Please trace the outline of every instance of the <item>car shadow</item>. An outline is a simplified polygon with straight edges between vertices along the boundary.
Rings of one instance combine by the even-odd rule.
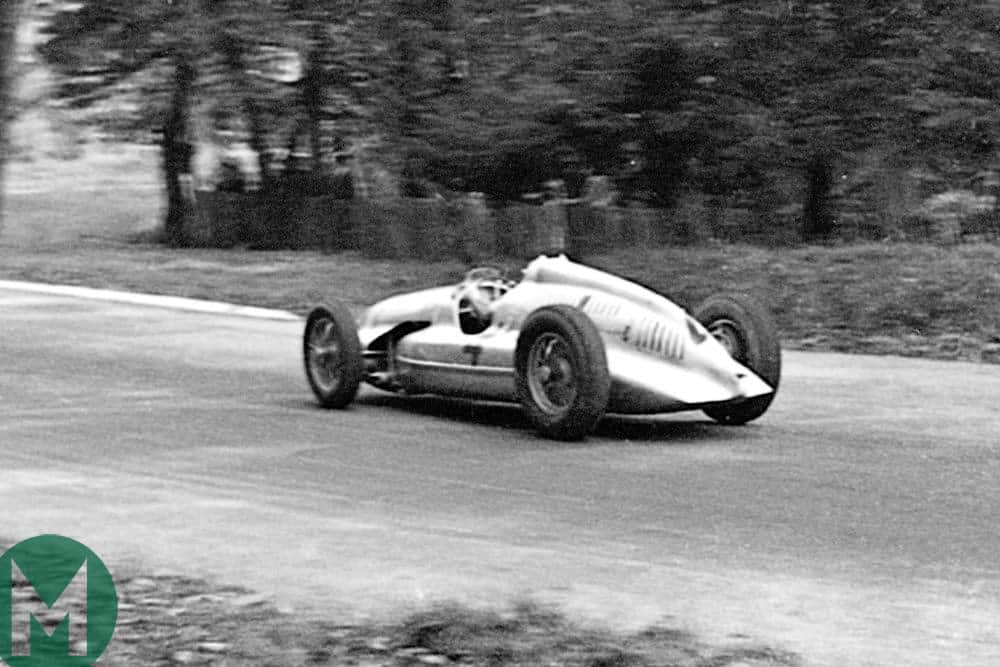
[[[516,404],[427,395],[407,395],[379,393],[360,396],[356,401],[359,405],[390,408],[411,413],[478,425],[520,430],[530,437],[535,435],[520,406]],[[746,437],[748,429],[723,426],[708,419],[694,420],[689,417],[680,418],[669,415],[641,416],[608,414],[600,421],[592,437],[635,442],[681,443],[687,444],[700,441],[726,441]]]
[[[706,417],[702,419],[694,420],[689,417],[683,419],[669,415],[642,416],[608,415],[597,425],[594,435],[611,439],[619,439],[640,442],[659,442],[668,441],[674,444],[689,443],[703,441],[728,441],[746,438],[747,433],[745,429],[721,425]]]
[[[355,401],[361,405],[392,408],[415,414],[431,416],[481,425],[517,429],[530,428],[519,406],[507,403],[483,401],[433,395],[414,395],[380,393],[361,396]]]

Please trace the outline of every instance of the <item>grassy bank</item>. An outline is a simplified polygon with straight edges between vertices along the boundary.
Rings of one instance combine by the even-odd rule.
[[[377,622],[353,622],[348,620],[305,618],[288,609],[279,609],[265,597],[244,590],[181,577],[135,577],[118,582],[121,603],[118,627],[103,661],[107,665],[215,664],[220,665],[356,665],[371,666],[442,665],[540,665],[590,667],[642,667],[655,665],[679,667],[788,667],[801,664],[797,656],[736,637],[729,645],[710,645],[681,630],[660,627],[629,635],[580,626],[554,611],[526,601],[502,611],[487,611],[451,605],[433,607],[392,620]]]
[[[719,289],[750,292],[772,308],[787,348],[897,354],[1000,362],[1000,246],[991,244],[948,246],[881,244],[771,249],[722,244],[696,247],[634,250],[587,258],[587,262],[648,285],[689,306]],[[466,267],[458,262],[387,261],[365,260],[355,253],[336,254],[207,250],[175,251],[152,245],[92,241],[82,245],[27,249],[0,245],[0,278],[83,285],[212,299],[305,312],[312,303],[334,297],[359,307],[394,293],[458,280]]]
[[[289,608],[277,606],[269,597],[246,589],[173,574],[144,575],[127,568],[113,568],[118,603],[115,633],[100,661],[106,665],[268,665],[274,667],[306,665],[361,665],[365,667],[419,665],[538,665],[590,667],[643,667],[655,665],[678,667],[793,667],[802,663],[797,655],[765,646],[735,634],[727,644],[708,644],[686,631],[659,626],[631,635],[576,624],[555,610],[524,599],[503,609],[487,610],[452,604],[439,604],[384,620],[306,617]],[[73,592],[59,599],[69,613],[79,613],[85,602]],[[15,582],[13,599],[30,600],[36,593]],[[8,548],[0,541],[0,555]]]
[[[773,310],[787,347],[870,353],[888,353],[939,358],[1000,361],[1000,245],[974,244],[943,247],[925,244],[873,244],[775,249],[722,245],[693,249],[666,249],[593,258],[595,264],[673,295],[689,306],[718,289],[752,292]]]

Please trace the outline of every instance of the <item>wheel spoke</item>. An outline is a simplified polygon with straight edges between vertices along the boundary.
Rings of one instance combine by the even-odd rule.
[[[535,372],[539,380],[543,385],[549,383],[552,377],[552,369],[548,366],[540,363],[537,367]]]
[[[330,342],[333,337],[334,323],[329,320],[323,320],[322,322],[317,324],[313,331],[313,335],[310,339],[318,344],[321,343]]]
[[[549,385],[547,392],[556,404],[564,407],[570,403],[575,392],[575,385],[572,380],[568,375],[562,375]]]
[[[569,408],[576,396],[575,376],[569,348],[564,339],[556,333],[548,333],[538,337],[529,354],[529,387],[537,405],[543,410],[551,414],[557,414]]]
[[[318,357],[325,355],[339,355],[340,349],[336,343],[332,343],[325,345],[310,345],[310,351]]]
[[[713,337],[726,351],[730,356],[738,360],[744,355],[744,345],[743,340],[739,331],[735,324],[727,320],[721,320],[711,324],[708,330]]]
[[[313,369],[314,377],[319,385],[327,392],[333,391],[340,384],[340,377],[345,361],[343,357],[337,335],[337,329],[335,323],[329,319],[324,319],[316,322],[309,336],[308,348],[310,363]]]

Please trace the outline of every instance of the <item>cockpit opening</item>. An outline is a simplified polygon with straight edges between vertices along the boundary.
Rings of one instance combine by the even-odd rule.
[[[472,335],[485,331],[491,324],[495,302],[516,285],[514,281],[507,279],[500,270],[494,267],[477,267],[468,272],[456,291],[456,302],[460,327],[464,333]]]

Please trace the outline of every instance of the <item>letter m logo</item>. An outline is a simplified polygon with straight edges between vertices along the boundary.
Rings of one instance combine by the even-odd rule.
[[[83,562],[67,584],[60,590],[53,591],[52,585],[42,586],[46,595],[39,594],[38,587],[22,572],[21,568],[11,557],[11,656],[30,656],[33,637],[37,641],[66,643],[69,656],[87,656],[87,560]]]

